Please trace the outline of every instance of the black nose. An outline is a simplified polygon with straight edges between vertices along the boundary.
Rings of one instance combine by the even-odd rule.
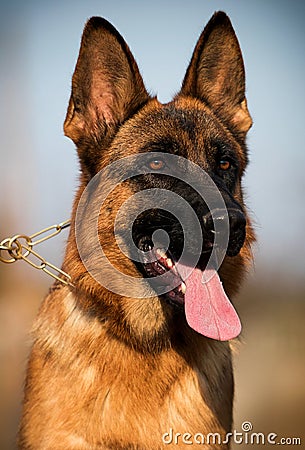
[[[219,233],[223,233],[227,232],[227,224],[226,217],[228,214],[229,222],[229,240],[226,252],[228,256],[235,256],[238,254],[244,243],[246,234],[246,218],[242,211],[236,208],[229,208],[226,210],[220,209],[211,211],[203,217],[203,223],[206,247],[210,247],[213,245],[215,236],[215,227]]]

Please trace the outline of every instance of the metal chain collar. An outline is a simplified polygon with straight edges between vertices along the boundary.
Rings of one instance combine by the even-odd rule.
[[[59,224],[50,226],[29,236],[22,234],[16,235],[11,238],[6,238],[0,242],[0,261],[8,264],[13,263],[18,260],[23,260],[35,268],[43,271],[55,279],[66,285],[70,285],[73,286],[70,275],[54,265],[45,260],[40,254],[33,250],[33,247],[57,235],[64,229],[70,226],[70,219]],[[33,239],[38,238],[37,241]]]

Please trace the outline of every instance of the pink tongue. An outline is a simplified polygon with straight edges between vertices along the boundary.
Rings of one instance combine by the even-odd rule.
[[[226,341],[237,337],[241,331],[241,324],[238,316],[233,306],[229,300],[223,288],[216,270],[210,269],[202,271],[196,267],[185,281],[186,286],[185,301],[185,312],[187,321],[190,327],[199,333],[207,337],[222,341]],[[180,264],[179,271],[183,277],[184,268]]]

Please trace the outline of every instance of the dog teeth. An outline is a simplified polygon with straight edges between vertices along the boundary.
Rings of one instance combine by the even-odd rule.
[[[165,259],[167,259],[167,255],[164,249],[158,248],[156,250],[157,255],[162,258]]]
[[[182,282],[180,288],[182,293],[185,294],[186,292],[186,286],[184,282]]]
[[[157,256],[163,260],[165,260],[161,262],[165,263],[168,268],[172,268],[174,264],[173,263],[172,259],[168,257],[166,252],[165,250],[161,248],[157,248],[156,251]]]
[[[167,258],[166,261],[167,266],[170,268],[174,267],[173,266],[173,263],[171,259],[169,258]]]

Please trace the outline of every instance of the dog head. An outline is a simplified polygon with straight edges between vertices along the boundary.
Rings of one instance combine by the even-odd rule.
[[[73,228],[70,237],[65,267],[70,273],[84,303],[98,314],[106,315],[112,323],[113,332],[121,336],[161,347],[169,339],[174,319],[187,327],[183,320],[185,307],[189,324],[197,331],[209,337],[225,340],[237,334],[238,321],[222,288],[222,283],[229,298],[235,293],[250,259],[250,245],[254,237],[242,196],[241,180],[247,164],[246,134],[252,123],[245,96],[245,75],[241,51],[229,18],[223,12],[215,13],[198,40],[180,91],[170,103],[162,104],[147,92],[135,61],[127,45],[117,30],[104,19],[94,17],[88,21],[83,34],[79,56],[72,81],[72,91],[64,127],[65,132],[76,144],[81,166],[81,187],[75,203]],[[103,246],[103,257],[98,259],[96,243]],[[200,277],[209,274],[204,293]],[[223,253],[220,264],[212,251]],[[123,273],[123,277],[114,275],[112,268]],[[227,233],[228,237],[224,246],[221,236]],[[212,207],[215,195],[220,200]],[[199,297],[206,297],[205,306]],[[187,268],[194,269],[191,276]],[[220,313],[210,312],[216,308]]]

